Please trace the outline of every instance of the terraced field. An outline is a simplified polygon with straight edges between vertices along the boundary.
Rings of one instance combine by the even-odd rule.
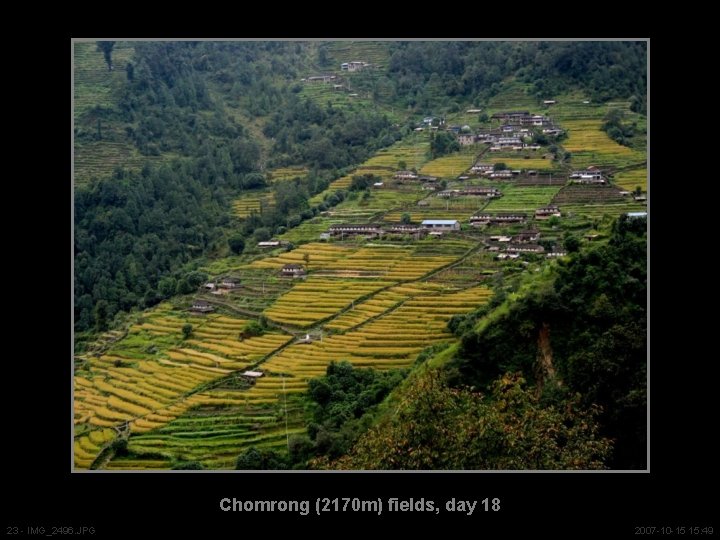
[[[458,286],[439,280],[427,282],[417,280],[456,261],[474,244],[465,240],[449,240],[445,243],[425,240],[409,247],[370,243],[358,248],[320,243],[308,244],[290,252],[255,261],[245,272],[274,272],[286,262],[307,263],[314,275],[295,282],[293,287],[264,312],[272,320],[298,328],[313,326],[328,318],[323,337],[310,343],[292,343],[292,336],[272,333],[240,341],[237,337],[246,320],[219,315],[195,316],[172,310],[168,304],[161,305],[131,326],[127,334],[100,357],[88,359],[88,368],[76,377],[76,426],[94,430],[76,437],[76,467],[90,467],[101,451],[117,435],[109,428],[129,426],[129,457],[116,457],[104,467],[113,470],[169,468],[184,461],[197,461],[210,468],[232,468],[240,452],[249,446],[282,449],[292,435],[303,431],[303,407],[298,395],[305,390],[309,378],[322,374],[331,360],[347,359],[357,365],[382,369],[409,366],[424,346],[453,339],[444,328],[450,315],[471,310],[489,299],[490,290],[468,283]],[[251,386],[236,379],[234,373],[259,364],[266,375]],[[182,326],[190,321],[194,327],[190,339],[182,339]]]
[[[143,317],[129,328],[127,336],[117,342],[102,355],[88,358],[85,367],[76,376],[74,423],[80,435],[75,442],[84,450],[76,455],[76,467],[86,468],[96,458],[101,446],[94,431],[127,425],[131,433],[141,433],[161,426],[200,402],[197,393],[205,384],[238,370],[244,369],[286,344],[291,338],[285,335],[272,333],[239,341],[237,336],[247,321],[218,315],[197,316],[173,311],[168,304],[163,304]],[[193,324],[193,330],[189,340],[182,339],[182,326],[188,323]],[[104,443],[110,440],[109,431],[102,431]],[[89,443],[94,441],[97,452],[93,453]]]
[[[477,308],[489,299],[490,290],[479,284],[493,274],[498,265],[487,252],[477,251],[462,259],[475,244],[456,234],[440,238],[426,238],[409,245],[355,240],[307,243],[294,250],[259,259],[247,265],[234,258],[214,262],[206,268],[212,275],[241,274],[242,287],[223,296],[201,295],[224,309],[260,314],[297,335],[309,331],[313,338],[309,343],[298,342],[293,335],[278,331],[242,340],[238,336],[248,319],[216,314],[198,317],[164,304],[144,314],[99,355],[87,357],[75,380],[75,467],[86,468],[94,463],[110,470],[166,469],[186,461],[197,461],[209,468],[232,469],[239,454],[250,446],[284,450],[290,437],[304,431],[302,394],[310,378],[322,375],[330,361],[347,360],[358,366],[385,369],[410,366],[424,346],[454,339],[445,328],[450,316]],[[369,199],[355,196],[283,235],[283,239],[306,243],[335,223],[398,222],[406,211],[415,223],[427,218],[466,220],[477,210],[531,212],[551,202],[559,204],[570,223],[645,208],[620,195],[616,187],[564,185],[533,185],[529,182],[475,180],[467,184],[500,186],[504,197],[490,201],[469,196],[447,201],[430,196],[425,207],[416,203],[429,195],[413,185],[371,190]],[[455,177],[475,162],[475,149],[427,162],[427,134],[414,134],[363,163],[355,172],[338,180],[311,201],[316,204],[335,189],[348,188],[353,174],[374,174],[389,181],[401,161],[421,166],[420,173]],[[581,107],[565,105],[565,114],[577,116],[570,121],[571,143],[600,155],[613,154],[616,166],[640,155],[597,136],[598,116],[577,120]],[[249,193],[234,202],[235,215],[242,218],[272,202],[269,192]],[[117,456],[107,463],[98,463],[98,455],[127,428],[129,456]],[[488,157],[514,168],[548,169],[553,165],[550,160],[513,158],[501,155]],[[304,264],[311,273],[304,281],[279,278],[279,268],[288,263]],[[644,168],[617,174],[617,184],[633,189],[647,172]],[[250,384],[237,378],[237,373],[257,366],[267,375]],[[286,168],[273,171],[273,179],[281,181],[306,173],[303,169]],[[182,326],[193,324],[192,336],[183,340]],[[559,234],[541,222],[546,239]],[[502,108],[518,109],[517,95]],[[624,155],[617,159],[617,146]]]
[[[347,333],[327,336],[308,344],[293,344],[264,364],[265,369],[277,373],[286,373],[305,380],[323,374],[329,362],[333,360],[347,360],[358,366],[373,367],[384,369],[409,366],[421,350],[429,345],[453,338],[445,329],[446,322],[453,314],[466,312],[487,301],[491,292],[483,287],[473,287],[465,290],[447,291],[445,285],[434,283],[414,283],[395,287],[383,293],[378,302],[394,303],[385,314],[378,316],[377,305],[367,306],[358,313],[358,323],[352,325],[347,318],[340,321],[340,326],[351,328]]]
[[[341,63],[353,61],[362,61],[374,64],[380,67],[386,67],[388,63],[389,59],[387,48],[381,42],[363,41],[336,41],[328,44],[327,48],[328,56],[333,62],[332,71],[339,71]]]
[[[73,81],[74,89],[73,112],[77,130],[85,134],[81,142],[77,137],[74,142],[74,181],[77,186],[87,184],[92,178],[108,176],[119,166],[131,169],[140,169],[146,161],[158,161],[158,157],[148,157],[141,155],[129,141],[122,127],[101,121],[100,126],[101,140],[89,140],[90,136],[95,137],[97,133],[97,122],[94,111],[101,109],[114,110],[121,91],[126,81],[125,67],[135,51],[131,42],[116,42],[112,52],[114,71],[109,71],[102,52],[98,51],[95,42],[73,44],[73,54],[74,70]]]
[[[134,146],[126,142],[100,141],[90,141],[74,145],[75,184],[80,185],[89,183],[95,177],[100,178],[105,177],[113,173],[116,167],[139,169],[147,162],[158,162],[160,158],[156,156],[145,156],[139,153]]]
[[[448,179],[457,177],[469,169],[475,163],[478,150],[466,145],[460,152],[438,158],[427,163],[419,170],[421,174],[434,176]]]
[[[404,161],[408,168],[415,168],[419,170],[427,160],[426,154],[429,150],[429,136],[423,132],[418,133],[414,133],[398,142],[383,150],[378,151],[374,156],[366,161],[363,165],[365,167],[388,167],[394,171],[398,170],[400,161]]]
[[[112,52],[114,71],[109,71],[102,52],[98,50],[95,42],[81,43],[75,42],[73,46],[74,78],[74,114],[76,119],[88,110],[96,106],[113,108],[115,101],[115,94],[127,80],[125,67],[135,51],[131,42],[116,42]]]
[[[504,196],[498,199],[494,199],[483,209],[490,212],[519,211],[533,214],[536,209],[549,204],[560,190],[560,186],[508,186],[504,191]]]
[[[130,437],[128,450],[138,455],[162,455],[180,461],[199,461],[207,468],[218,469],[233,469],[239,454],[250,445],[262,448],[285,448],[287,437],[302,431],[302,408],[295,396],[307,386],[286,377],[284,392],[282,379],[277,377],[264,377],[249,389],[221,388],[198,394],[194,407],[181,416],[154,430]],[[113,469],[123,465],[123,460],[113,460],[107,468]],[[151,462],[154,468],[162,466],[162,462]],[[287,413],[287,432],[285,421]]]
[[[540,107],[539,100],[528,93],[529,84],[523,83],[510,79],[503,83],[501,91],[489,100],[488,107],[485,112],[490,116],[494,113],[513,110],[527,110],[531,112],[539,112]]]
[[[564,148],[572,153],[572,161],[573,167],[582,168],[592,165],[621,167],[636,163],[645,162],[646,154],[620,145],[608,137],[606,133],[601,130],[602,120],[595,120],[565,120],[562,125],[568,132],[568,138],[562,143]]]
[[[247,218],[254,213],[261,214],[263,209],[273,207],[275,203],[273,192],[250,192],[245,194],[244,194],[233,202],[233,212],[235,216],[241,219]]]
[[[568,93],[557,97],[557,103],[551,107],[549,115],[557,122],[564,126],[564,122],[568,120],[577,120],[600,119],[607,113],[606,107],[590,102],[585,104],[584,101],[590,101],[586,96],[580,93]]]
[[[320,82],[304,82],[302,87],[301,96],[309,98],[324,107],[330,102],[334,108],[358,110],[369,109],[373,107],[372,101],[366,92],[358,92],[354,90],[352,86],[347,80],[343,79],[326,83]],[[346,88],[340,89],[334,89],[334,84],[342,84]]]
[[[648,172],[647,168],[639,168],[632,170],[619,172],[615,175],[613,180],[616,185],[624,190],[633,191],[639,186],[643,191],[647,192],[647,182]]]
[[[350,280],[319,278],[311,276],[304,282],[295,286],[291,291],[279,299],[272,307],[265,311],[265,315],[270,319],[276,322],[301,328],[309,327],[333,316],[338,312],[350,307],[351,303],[375,292],[391,284],[391,282],[372,280]]]
[[[561,189],[553,199],[553,203],[560,206],[564,215],[577,214],[592,218],[598,218],[606,215],[615,217],[628,212],[646,211],[646,204],[638,203],[628,196],[622,196],[619,189],[614,186],[594,186],[570,185]]]
[[[278,181],[291,180],[297,177],[301,178],[307,175],[308,169],[304,167],[297,166],[295,167],[287,167],[272,169],[270,172],[272,181]]]

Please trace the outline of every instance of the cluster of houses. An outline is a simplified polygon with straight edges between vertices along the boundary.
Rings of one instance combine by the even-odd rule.
[[[476,227],[490,225],[499,225],[521,223],[525,223],[529,216],[523,212],[479,212],[469,218],[470,225]],[[535,220],[546,220],[555,217],[562,217],[561,209],[555,205],[549,205],[537,209],[534,214]]]
[[[491,116],[491,121],[498,121],[508,125],[535,126],[553,125],[550,118],[542,115],[533,115],[528,111],[506,111],[495,113]]]
[[[491,120],[503,122],[501,126],[488,130],[482,130],[475,133],[467,133],[470,127],[449,126],[447,129],[456,133],[460,145],[490,144],[490,151],[515,150],[538,150],[542,147],[538,144],[530,144],[538,132],[548,136],[556,136],[561,134],[562,130],[555,126],[551,118],[543,115],[531,114],[527,111],[509,111],[492,114]]]
[[[437,235],[460,230],[460,224],[458,220],[437,220],[430,219],[421,221],[420,225],[402,224],[385,225],[381,226],[377,224],[342,224],[332,225],[326,233],[327,237],[339,237],[343,238],[347,236],[379,237],[386,235]]]
[[[501,260],[506,259],[517,259],[523,254],[540,254],[544,253],[547,257],[560,257],[566,255],[565,251],[553,248],[552,250],[546,252],[545,248],[537,243],[541,236],[539,231],[534,229],[530,229],[521,231],[514,235],[495,235],[489,237],[489,241],[486,245],[489,252],[498,252],[496,258]]]

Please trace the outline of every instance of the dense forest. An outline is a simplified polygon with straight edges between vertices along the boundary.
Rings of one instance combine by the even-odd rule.
[[[581,88],[595,100],[600,102],[620,96],[631,99],[635,112],[646,111],[646,50],[643,42],[404,42],[392,44],[389,80],[396,96],[401,96],[405,104],[429,113],[460,98],[468,98],[478,107],[498,91],[503,80],[512,75],[531,83],[538,98],[551,96],[571,88]],[[625,73],[638,73],[638,78],[619,76]]]

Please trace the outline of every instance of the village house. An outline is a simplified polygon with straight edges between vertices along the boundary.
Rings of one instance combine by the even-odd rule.
[[[401,224],[397,225],[393,225],[386,230],[389,234],[398,235],[423,235],[427,234],[428,230],[419,226],[415,225],[405,224]]]
[[[260,371],[256,371],[249,370],[242,372],[242,377],[253,381],[259,378],[264,376],[264,373]]]
[[[512,178],[513,174],[513,172],[509,170],[501,170],[497,171],[493,171],[488,174],[484,175],[490,177],[488,178],[499,179],[505,179]]]
[[[525,230],[520,232],[513,237],[513,242],[520,244],[530,243],[533,242],[537,242],[541,236],[539,230]]]
[[[491,235],[489,238],[490,241],[498,242],[502,242],[504,243],[509,242],[513,239],[512,238],[511,236],[501,235]]]
[[[418,179],[418,174],[412,171],[397,171],[393,176],[394,179],[405,180],[414,180]]]
[[[526,221],[527,217],[526,213],[520,213],[503,212],[494,214],[486,213],[479,213],[470,217],[470,224],[474,226],[493,224],[516,223],[521,223]]]
[[[502,148],[513,147],[518,147],[522,148],[523,144],[519,138],[515,137],[499,137],[496,144]]]
[[[262,241],[257,243],[257,246],[261,248],[273,248],[278,247],[281,245],[280,241]]]
[[[435,196],[442,198],[453,198],[463,196],[478,196],[490,198],[502,197],[502,193],[496,188],[472,188],[462,189],[456,189],[439,191]]]
[[[544,247],[540,245],[527,243],[529,244],[511,244],[506,247],[506,252],[511,253],[544,253]]]
[[[330,226],[328,233],[334,236],[343,235],[375,235],[379,236],[384,232],[377,225],[369,224],[340,224]]]
[[[502,192],[496,188],[475,187],[471,187],[464,190],[460,190],[462,195],[471,196],[481,196],[489,198],[497,198],[502,196]]]
[[[473,134],[459,134],[458,137],[458,143],[461,145],[470,145],[474,144],[478,142],[477,137]]]
[[[456,231],[460,230],[460,226],[459,221],[455,220],[436,220],[428,219],[421,222],[422,227],[429,230],[433,232],[441,232]]]
[[[583,184],[605,184],[606,182],[602,175],[602,171],[601,171],[595,167],[589,167],[587,170],[573,171],[569,178],[573,180],[574,183]]]
[[[647,212],[630,212],[625,215],[630,219],[638,219],[647,218],[648,215]]]
[[[460,196],[461,192],[461,190],[455,189],[451,190],[445,190],[437,192],[435,196],[437,197],[444,198],[454,198]]]
[[[567,252],[555,249],[547,253],[546,257],[550,258],[554,258],[566,256]]]
[[[437,192],[435,196],[442,198],[454,198],[462,196],[477,196],[489,198],[494,198],[501,197],[502,193],[496,188],[469,188],[465,189],[459,189],[445,190]]]
[[[438,177],[431,176],[427,175],[419,175],[417,178],[418,181],[427,182],[436,182],[438,181]]]
[[[504,112],[494,113],[491,117],[492,120],[496,120],[505,122],[510,123],[520,123],[521,119],[525,117],[529,116],[529,111],[508,111]]]
[[[218,287],[226,289],[234,289],[240,286],[240,279],[233,277],[224,277],[219,281]]]
[[[559,207],[554,205],[550,205],[545,207],[540,208],[535,211],[535,218],[539,220],[543,220],[548,219],[551,217],[561,217],[561,213]]]
[[[341,63],[341,70],[344,71],[353,72],[361,70],[369,65],[369,64],[363,61],[353,61],[349,62]]]
[[[304,266],[297,264],[290,263],[292,264],[286,264],[282,267],[281,272],[282,277],[289,277],[296,278],[305,277],[306,273]]]
[[[494,165],[491,163],[485,163],[477,162],[471,167],[470,171],[474,173],[480,173],[489,172],[493,171]]]
[[[544,116],[538,115],[534,115],[532,118],[532,125],[535,126],[541,126],[549,124],[550,120],[549,118]]]
[[[214,307],[204,300],[194,299],[192,305],[189,311],[197,313],[206,313],[214,311]]]
[[[552,105],[556,104],[556,100],[544,100],[543,103],[545,105]]]
[[[325,74],[327,75],[312,76],[307,78],[308,83],[309,82],[328,82],[336,79],[336,77],[337,76]]]

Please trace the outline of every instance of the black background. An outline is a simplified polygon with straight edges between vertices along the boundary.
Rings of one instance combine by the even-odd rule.
[[[426,527],[440,524],[447,533],[468,529],[477,537],[594,537],[617,538],[635,535],[636,527],[717,526],[714,500],[715,445],[708,440],[717,430],[716,407],[709,404],[711,378],[705,373],[718,355],[704,351],[707,333],[691,322],[697,308],[680,303],[695,294],[687,263],[673,248],[677,222],[668,218],[676,209],[671,189],[682,185],[673,156],[671,129],[664,121],[674,98],[667,84],[675,75],[661,60],[673,45],[672,41],[651,38],[651,128],[650,233],[651,349],[651,473],[190,473],[71,473],[70,335],[71,327],[71,222],[68,210],[71,201],[68,114],[70,35],[57,38],[56,74],[43,70],[42,81],[56,76],[56,143],[47,145],[47,159],[38,160],[37,184],[33,212],[57,238],[29,248],[44,262],[26,275],[47,278],[51,266],[53,285],[33,294],[32,314],[43,329],[41,336],[22,324],[12,326],[13,335],[5,334],[5,343],[17,343],[16,352],[5,351],[4,367],[21,371],[3,376],[3,494],[7,501],[2,510],[3,535],[17,527],[27,535],[27,528],[41,526],[50,534],[53,527],[94,527],[98,538],[137,535],[217,537],[224,531],[235,537],[258,533],[299,532],[306,526],[336,536],[360,532],[356,522],[379,534],[390,534],[382,525],[391,522]],[[440,515],[419,512],[371,514],[346,513],[315,515],[302,516],[294,513],[221,512],[218,501],[225,497],[247,500],[314,500],[318,497],[430,499],[443,506],[450,498],[479,501],[485,498],[501,498],[500,512],[483,512],[479,503],[472,516],[441,510]],[[323,529],[340,518],[344,527]]]

